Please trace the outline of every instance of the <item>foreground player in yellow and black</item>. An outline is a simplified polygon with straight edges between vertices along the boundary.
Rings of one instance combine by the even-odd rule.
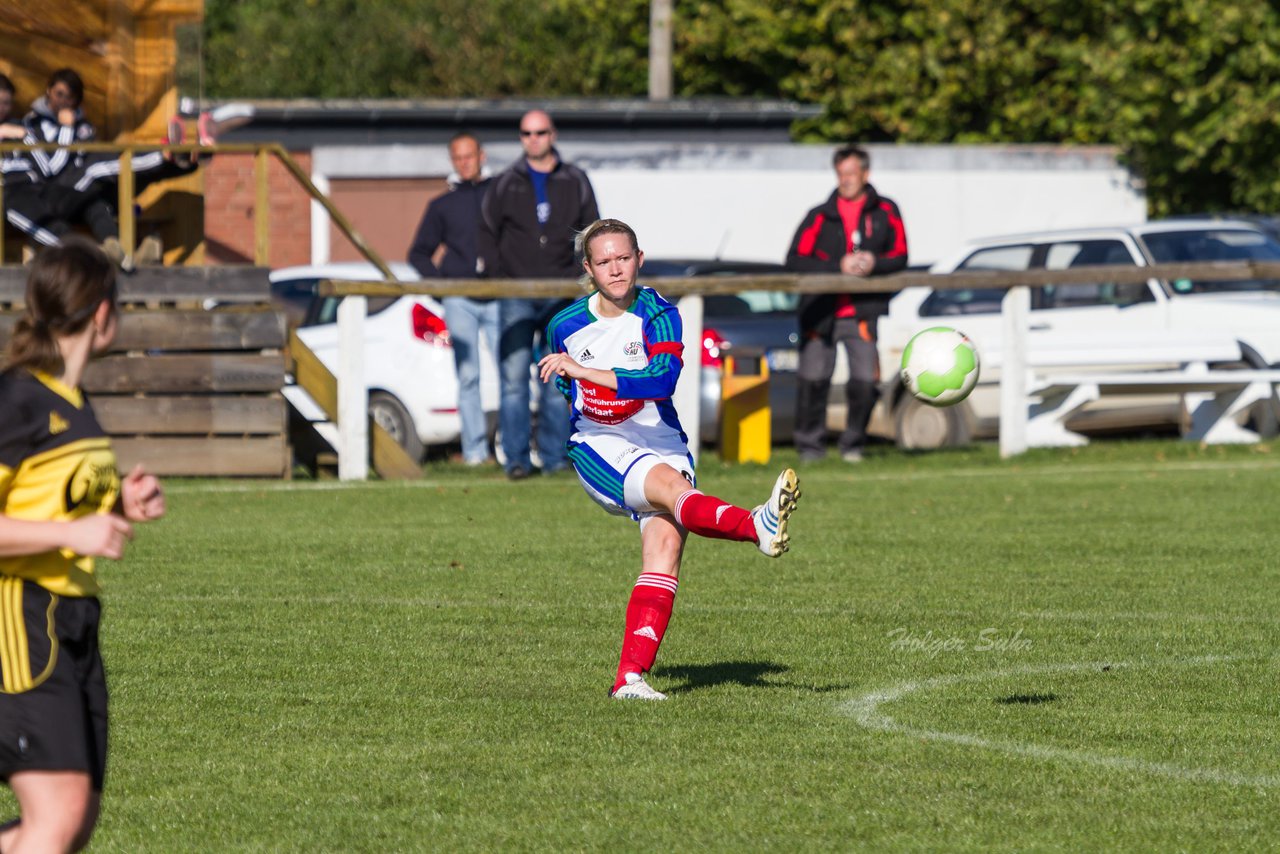
[[[17,796],[21,817],[0,829],[0,852],[75,851],[87,845],[97,819],[105,773],[107,742],[107,691],[98,641],[100,611],[95,557],[120,558],[133,532],[130,522],[160,518],[166,509],[159,482],[139,467],[122,479],[118,474],[112,448],[78,386],[89,359],[109,347],[118,329],[114,266],[96,246],[74,238],[44,251],[33,263],[26,288],[26,311],[15,327],[0,376],[0,774]]]

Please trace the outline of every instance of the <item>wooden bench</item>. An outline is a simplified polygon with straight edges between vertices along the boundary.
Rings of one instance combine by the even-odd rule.
[[[280,391],[285,378],[285,326],[283,316],[271,306],[267,271],[261,267],[219,267],[145,268],[119,278],[121,324],[111,352],[91,362],[81,383],[116,451],[123,472],[139,461],[160,475],[288,477],[292,470],[286,404]],[[0,347],[7,341],[24,299],[26,269],[0,266]],[[210,299],[219,302],[218,310],[206,310]]]
[[[1232,336],[1214,333],[1178,333],[1176,338],[1160,330],[1136,336],[1126,335],[1122,342],[1107,342],[1103,331],[1097,340],[1055,341],[1047,346],[1032,347],[1027,355],[1029,400],[1026,439],[1030,447],[1076,446],[1088,443],[1084,436],[1065,427],[1068,420],[1083,407],[1106,396],[1180,395],[1191,419],[1184,438],[1209,443],[1256,442],[1262,434],[1236,423],[1241,413],[1260,402],[1277,400],[1275,386],[1280,383],[1280,369],[1244,369],[1244,353],[1240,342]],[[984,358],[983,368],[1001,365],[1001,355],[997,350]],[[1276,421],[1273,414],[1259,421],[1265,433],[1274,434]],[[1228,364],[1243,366],[1239,370],[1221,367]]]
[[[1202,365],[1190,365],[1179,370],[1055,375],[1032,386],[1031,392],[1041,400],[1030,405],[1026,436],[1029,447],[1040,447],[1086,444],[1087,438],[1064,427],[1066,420],[1081,407],[1106,395],[1183,394],[1191,422],[1183,438],[1211,444],[1255,442],[1263,435],[1237,423],[1237,418],[1256,403],[1277,401],[1276,390],[1280,382],[1280,369],[1211,370]],[[1274,419],[1266,419],[1269,433],[1274,434]]]

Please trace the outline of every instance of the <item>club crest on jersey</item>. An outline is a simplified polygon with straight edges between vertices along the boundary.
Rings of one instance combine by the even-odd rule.
[[[627,344],[623,349],[624,355],[629,357],[637,355],[640,351],[642,345],[640,341],[635,341]]]
[[[120,482],[113,454],[107,449],[88,452],[66,482],[64,500],[65,511],[70,513],[86,503],[95,508],[113,506],[119,493]]]
[[[49,415],[49,421],[48,430],[51,435],[57,435],[64,432],[69,429],[70,425],[68,421],[59,413],[55,411],[51,411]]]

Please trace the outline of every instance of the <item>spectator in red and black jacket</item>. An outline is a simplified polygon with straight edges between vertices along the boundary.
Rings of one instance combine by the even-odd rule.
[[[867,426],[878,395],[879,364],[876,343],[876,322],[887,309],[890,294],[803,294],[798,307],[800,343],[794,440],[802,461],[816,461],[826,456],[826,405],[835,364],[837,343],[844,343],[849,363],[847,426],[839,438],[839,449],[845,462],[861,461]],[[833,160],[838,186],[827,201],[808,212],[796,232],[787,255],[787,267],[794,272],[836,274],[867,277],[900,271],[906,267],[908,256],[905,229],[896,203],[878,194],[868,182],[871,161],[866,150],[849,145],[836,150]]]

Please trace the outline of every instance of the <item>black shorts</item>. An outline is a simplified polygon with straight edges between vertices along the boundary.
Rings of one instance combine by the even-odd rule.
[[[101,603],[95,598],[60,597],[32,582],[0,575],[0,779],[7,781],[13,773],[32,770],[68,770],[89,773],[95,791],[102,791],[105,774],[107,745],[107,690],[98,641]]]

